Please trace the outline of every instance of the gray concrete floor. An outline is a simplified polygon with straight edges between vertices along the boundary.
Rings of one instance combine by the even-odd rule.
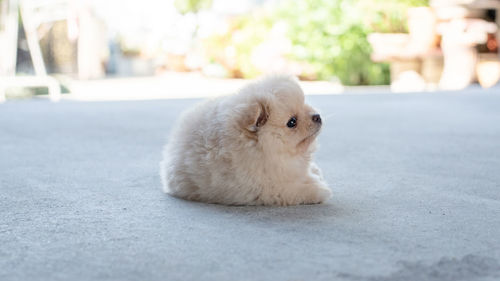
[[[197,100],[172,100],[125,102],[83,102],[11,101],[0,105],[0,280],[500,280],[500,94],[493,91],[471,91],[458,93],[308,96],[310,103],[320,108],[326,120],[316,158],[335,196],[325,205],[286,207],[228,207],[188,202],[168,197],[161,192],[158,174],[161,147],[178,114]]]

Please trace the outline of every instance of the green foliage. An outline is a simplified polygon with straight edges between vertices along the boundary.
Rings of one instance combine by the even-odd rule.
[[[196,13],[200,11],[200,10],[207,9],[212,5],[212,0],[174,0],[174,4],[177,10],[182,14],[192,13]]]
[[[367,40],[367,35],[370,31],[362,21],[363,15],[360,10],[358,1],[342,0],[337,1],[325,0],[307,0],[303,1],[288,1],[278,8],[277,18],[288,23],[289,27],[288,36],[291,40],[293,45],[291,59],[306,62],[312,65],[314,74],[318,79],[329,80],[336,77],[345,85],[387,84],[389,80],[389,70],[386,64],[373,63],[370,58],[371,48]]]
[[[289,36],[293,45],[291,58],[311,64],[317,78],[327,80],[337,77],[344,85],[384,84],[388,82],[388,66],[371,62],[370,57],[371,48],[366,38],[368,31],[360,21],[361,15],[353,1],[307,0],[295,2],[289,1],[279,8],[278,18],[287,22],[289,26]]]
[[[233,26],[226,35],[220,35],[216,38],[211,39],[210,49],[219,50],[218,54],[210,54],[213,59],[220,62],[223,55],[220,50],[224,50],[225,46],[233,46],[235,50],[234,62],[221,64],[230,65],[243,77],[252,77],[259,74],[259,70],[252,65],[251,58],[252,51],[269,37],[269,30],[277,23],[284,23],[287,27],[287,37],[291,43],[291,51],[285,54],[289,60],[304,66],[302,76],[311,79],[329,80],[338,78],[344,85],[365,85],[388,84],[390,79],[389,65],[372,62],[370,58],[372,49],[367,40],[367,35],[372,32],[406,32],[406,11],[408,7],[427,5],[428,0],[303,0],[297,1],[289,0],[287,1],[278,1],[278,5],[269,10],[260,10],[253,14],[239,17],[233,21]]]
[[[360,2],[360,8],[364,13],[363,22],[371,31],[385,33],[408,33],[407,20],[407,11],[409,7],[425,6],[429,6],[429,0],[372,0],[374,1],[365,0]]]
[[[249,17],[242,17],[236,20],[235,31],[231,37],[231,42],[235,49],[235,68],[239,70],[244,77],[254,77],[260,74],[258,69],[251,63],[251,54],[255,47],[264,42],[272,26],[272,22],[267,16],[262,14],[258,15],[257,14]]]
[[[243,78],[241,77],[250,78],[255,77],[261,74],[257,68],[251,63],[251,56],[254,49],[266,39],[272,26],[272,21],[265,14],[257,14],[235,17],[231,22],[227,32],[223,34],[214,35],[203,41],[205,51],[211,62],[216,62],[224,66],[233,77]],[[228,55],[228,48],[233,50],[232,54]]]

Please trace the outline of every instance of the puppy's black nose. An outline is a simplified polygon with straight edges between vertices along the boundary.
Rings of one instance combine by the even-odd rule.
[[[312,115],[312,121],[316,123],[321,124],[322,122],[320,115],[321,114],[316,114]]]

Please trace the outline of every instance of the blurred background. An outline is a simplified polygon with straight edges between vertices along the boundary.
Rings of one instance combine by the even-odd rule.
[[[368,91],[381,88],[397,92],[414,92],[440,90],[458,90],[470,87],[494,87],[500,79],[500,65],[498,45],[500,0],[303,0],[161,0],[0,0],[0,100],[47,95],[52,99],[102,100],[198,97],[231,93],[245,83],[245,79],[254,78],[267,73],[291,73],[302,80],[306,92],[317,94],[332,94],[352,90]]]

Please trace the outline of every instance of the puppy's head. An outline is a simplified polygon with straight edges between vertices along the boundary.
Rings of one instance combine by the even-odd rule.
[[[239,125],[245,136],[256,141],[266,150],[270,152],[280,152],[292,154],[300,154],[309,151],[321,128],[322,122],[320,115],[310,106],[304,103],[304,95],[299,85],[293,78],[279,76],[277,77],[272,77],[261,80],[243,89],[240,95],[242,98],[239,121]]]

